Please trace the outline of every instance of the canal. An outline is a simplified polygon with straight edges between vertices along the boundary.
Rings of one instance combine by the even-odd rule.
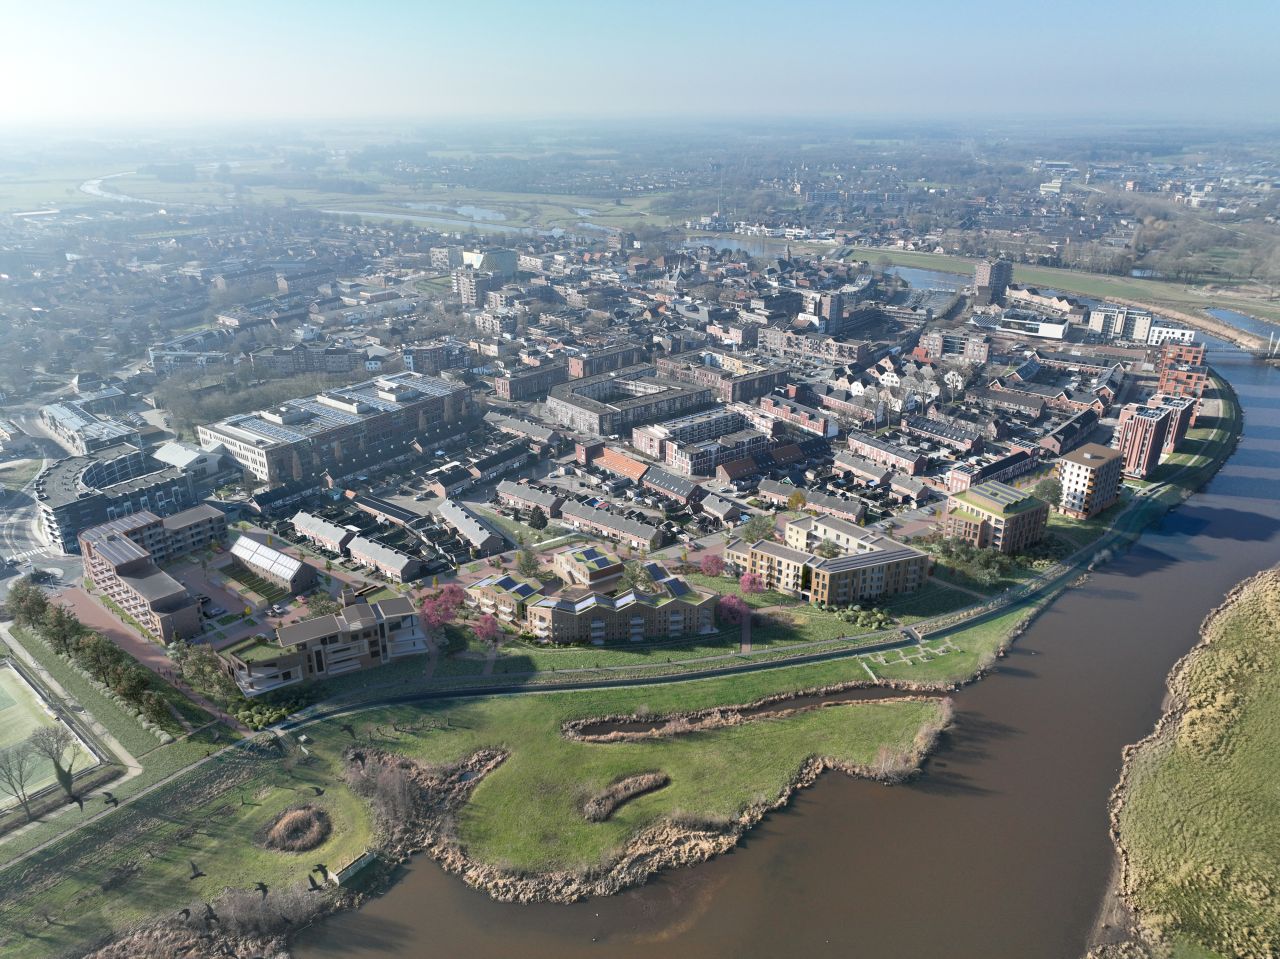
[[[1196,641],[1199,623],[1233,584],[1280,558],[1280,371],[1233,359],[1218,367],[1237,389],[1246,413],[1245,437],[1238,451],[1211,484],[1079,588],[1067,592],[1026,632],[997,673],[956,696],[957,720],[920,780],[892,789],[831,774],[756,828],[735,852],[694,868],[674,871],[623,895],[568,906],[499,904],[419,858],[387,895],[305,933],[294,950],[299,959],[363,958],[436,954],[535,959],[677,956],[720,957],[836,956],[1079,959],[1112,869],[1112,850],[1107,831],[1107,798],[1119,774],[1122,747],[1145,736],[1160,714],[1167,671]]]

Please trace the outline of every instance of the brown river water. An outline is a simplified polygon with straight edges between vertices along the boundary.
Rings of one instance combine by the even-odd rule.
[[[384,897],[303,933],[294,950],[298,959],[447,956],[571,959],[578,957],[751,957],[822,956],[1079,959],[1098,911],[1114,859],[1107,831],[1107,799],[1120,770],[1122,747],[1145,736],[1160,714],[1167,672],[1195,642],[1201,620],[1236,582],[1280,560],[1280,371],[1235,360],[1219,363],[1246,409],[1245,438],[1236,453],[1206,490],[1169,515],[1128,552],[1058,599],[1020,639],[996,674],[956,695],[956,722],[922,776],[907,786],[886,787],[830,774],[752,831],[735,851],[700,866],[666,873],[647,885],[617,896],[568,906],[499,904],[419,857]]]

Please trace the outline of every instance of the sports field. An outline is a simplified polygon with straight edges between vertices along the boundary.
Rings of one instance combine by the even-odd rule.
[[[58,721],[49,711],[41,697],[8,662],[0,660],[0,750],[19,744],[37,727],[54,725]],[[55,779],[52,765],[42,758],[39,762],[36,774],[29,785],[29,792],[34,793],[54,783]],[[93,766],[97,759],[81,745],[73,769],[77,773]],[[14,798],[0,792],[0,808],[6,808],[14,803]]]

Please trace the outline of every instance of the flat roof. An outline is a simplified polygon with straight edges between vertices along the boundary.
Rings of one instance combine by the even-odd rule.
[[[1068,453],[1064,454],[1059,458],[1063,460],[1085,466],[1096,467],[1107,461],[1121,459],[1123,454],[1119,451],[1096,443],[1087,443]]]

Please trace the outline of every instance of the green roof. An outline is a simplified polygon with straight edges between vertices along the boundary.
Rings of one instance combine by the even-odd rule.
[[[290,654],[292,651],[285,649],[270,640],[260,636],[254,636],[245,639],[222,651],[227,654],[232,655],[246,663],[251,664],[269,662]]]
[[[952,499],[973,511],[983,514],[1014,515],[1044,506],[1044,502],[1030,494],[996,481],[992,481],[980,484],[965,491],[952,494]]]

